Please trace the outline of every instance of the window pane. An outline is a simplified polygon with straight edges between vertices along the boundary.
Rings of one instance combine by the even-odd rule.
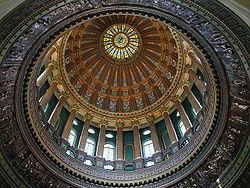
[[[110,144],[105,144],[104,147],[104,155],[103,155],[106,160],[114,160],[114,146]]]
[[[76,140],[76,134],[75,130],[71,129],[70,133],[69,134],[68,141],[71,147],[72,146],[75,144]]]
[[[92,161],[87,159],[87,160],[84,161],[84,164],[91,166],[93,166],[93,162]]]
[[[95,145],[93,140],[89,139],[87,139],[86,146],[85,145],[85,150],[84,150],[87,154],[88,155],[93,156],[94,154],[94,145]]]
[[[150,157],[154,154],[154,149],[152,141],[153,140],[149,140],[147,141],[143,144],[144,156],[145,158]]]
[[[186,129],[183,123],[184,122],[180,122],[179,126],[182,137],[183,137],[186,131]]]
[[[104,165],[104,169],[111,170],[113,170],[115,168],[111,165]]]
[[[148,161],[147,163],[146,161],[145,167],[149,167],[154,165],[154,161]]]

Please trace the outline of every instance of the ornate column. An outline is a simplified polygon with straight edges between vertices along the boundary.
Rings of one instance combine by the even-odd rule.
[[[56,51],[57,48],[54,44],[47,53],[43,59],[42,62],[43,65],[47,63],[49,60],[52,54]]]
[[[187,131],[191,126],[192,128],[192,125],[187,114],[186,114],[185,110],[182,105],[180,101],[181,100],[176,100],[175,103],[175,105],[177,109],[180,114],[181,120],[182,120],[184,125]]]
[[[40,87],[44,84],[48,77],[52,72],[52,71],[55,67],[55,62],[51,62],[43,72],[37,79],[37,86]]]
[[[197,114],[201,109],[202,108],[199,102],[193,93],[188,86],[189,85],[184,85],[183,87],[184,91],[186,94],[189,100],[196,112]]]
[[[162,111],[163,118],[164,116],[165,123],[167,130],[171,143],[172,144],[178,140],[178,139],[174,126],[170,117],[168,111],[167,112],[164,108]]]
[[[147,120],[149,123],[150,130],[151,132],[151,136],[155,152],[156,153],[160,151],[161,150],[160,147],[159,139],[157,133],[156,128],[154,122],[154,117],[153,115],[149,115],[147,118]]]
[[[106,126],[108,125],[108,121],[106,119],[102,119],[100,122],[100,129],[98,141],[97,148],[97,157],[103,157],[104,146],[105,144],[105,140]]]
[[[53,81],[53,82],[50,86],[46,92],[43,96],[41,100],[40,101],[40,105],[44,108],[48,103],[51,98],[54,91],[57,87],[58,83],[58,81]]]
[[[195,72],[191,69],[189,69],[188,72],[189,76],[193,79],[196,85],[202,94],[203,94],[206,89],[206,87],[202,81],[202,80],[199,79]]]
[[[88,130],[90,126],[90,123],[93,117],[90,113],[86,113],[84,119],[84,123],[80,139],[79,145],[78,147],[79,149],[84,151],[88,135]]]
[[[58,119],[61,112],[63,106],[66,101],[67,97],[67,94],[65,93],[61,93],[61,95],[57,104],[50,117],[48,121],[50,123],[53,125],[55,125],[55,124]]]
[[[75,118],[77,111],[78,107],[76,106],[72,106],[71,109],[70,114],[64,128],[63,132],[62,137],[67,140],[71,129],[73,125],[73,121]]]
[[[195,61],[198,65],[201,65],[202,64],[199,58],[193,51],[189,51],[188,54],[188,55],[191,59],[191,60]]]
[[[133,129],[134,145],[134,158],[137,159],[142,157],[141,152],[141,143],[139,130],[139,126],[140,124],[138,120],[135,120],[131,122],[132,127],[133,125]]]
[[[118,120],[116,123],[117,129],[116,147],[117,155],[117,160],[122,160],[124,159],[123,154],[123,128],[124,122],[122,120]]]

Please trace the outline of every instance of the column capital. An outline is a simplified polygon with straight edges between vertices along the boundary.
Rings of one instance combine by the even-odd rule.
[[[136,120],[132,120],[131,123],[132,127],[137,126],[137,128],[140,124],[140,122],[139,121],[135,119]]]
[[[89,112],[87,112],[84,116],[84,121],[88,120],[92,120],[93,119],[93,115]]]
[[[77,104],[72,104],[70,107],[71,112],[73,110],[79,111],[80,108],[79,107]]]
[[[53,76],[52,78],[52,82],[58,82],[56,83],[60,84],[62,80],[61,79],[59,76]]]
[[[124,121],[120,119],[119,118],[116,122],[116,126],[119,127],[123,127],[124,125]]]
[[[106,118],[102,118],[99,123],[100,126],[104,125],[105,126],[109,125],[108,124],[108,120]]]
[[[164,114],[164,113],[169,111],[169,108],[166,106],[164,106],[160,108],[160,113],[163,114]]]
[[[153,114],[149,114],[146,118],[147,121],[154,121],[155,117]]]
[[[194,72],[194,68],[192,67],[188,67],[187,70],[188,73],[193,72]]]
[[[191,48],[193,47],[189,47],[185,50],[187,50],[187,55],[191,54],[189,53],[194,53],[193,49]]]
[[[64,91],[60,93],[59,96],[60,98],[63,97],[67,99],[68,97],[69,99],[69,96],[67,92]]]
[[[183,89],[186,85],[188,88],[189,84],[189,81],[187,80],[183,80],[181,83]]]
[[[48,66],[52,65],[50,66],[54,66],[54,68],[56,68],[58,64],[56,60],[52,59],[53,60],[48,60],[49,63]]]
[[[55,48],[56,50],[60,48],[60,44],[57,43],[53,45],[52,48]]]
[[[172,101],[176,104],[181,104],[181,100],[179,99]]]
[[[175,95],[171,97],[171,100],[174,104],[176,101],[180,101],[180,100],[178,95]]]

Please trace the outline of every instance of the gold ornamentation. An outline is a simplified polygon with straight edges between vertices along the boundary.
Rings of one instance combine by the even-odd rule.
[[[93,115],[92,114],[88,112],[88,113],[85,114],[84,118],[85,122],[87,120],[92,120],[93,119]]]
[[[66,99],[70,97],[69,96],[68,93],[64,91],[65,92],[61,92],[60,95],[60,97],[65,97]]]
[[[166,112],[168,113],[169,109],[169,108],[166,107],[168,106],[163,106],[162,108],[161,106],[160,113],[163,114]]]
[[[124,121],[120,119],[119,118],[116,122],[116,126],[119,127],[123,127],[124,125]]]
[[[72,104],[74,105],[70,106],[71,111],[74,110],[79,111],[80,107],[76,104]]]
[[[102,118],[99,123],[101,127],[103,125],[107,126],[108,124],[108,120],[106,118]]]
[[[125,48],[123,47],[127,46],[128,42],[128,38],[127,35],[124,34],[124,33],[121,33],[117,34],[114,38],[114,43],[117,47],[121,48]]]
[[[154,115],[150,114],[146,117],[146,119],[149,123],[149,121],[154,121],[155,117]]]
[[[140,124],[141,123],[137,120],[132,120],[131,123],[132,126],[139,126]]]

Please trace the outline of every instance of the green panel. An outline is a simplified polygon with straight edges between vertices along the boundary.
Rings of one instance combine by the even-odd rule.
[[[129,165],[125,166],[124,170],[127,171],[131,171],[135,170],[135,167],[132,165]]]
[[[58,100],[54,94],[53,94],[48,104],[47,103],[45,110],[46,108],[45,115],[46,119],[48,120],[54,109],[58,101]]]
[[[163,141],[164,146],[164,150],[168,149],[171,144],[170,138],[168,133],[167,132],[163,134],[162,134],[161,138]]]
[[[193,108],[191,104],[188,99],[187,97],[183,102],[182,105],[184,107],[185,111],[187,114],[192,124],[195,122],[196,115],[195,114],[193,111]]]
[[[95,145],[94,152],[94,157],[96,154],[97,146],[99,134],[100,129],[96,127],[92,126],[89,127],[95,131],[95,133],[94,134],[88,133],[88,138],[92,139],[94,141]]]
[[[58,125],[57,132],[59,136],[63,136],[62,135],[64,128],[65,125],[68,119],[70,113],[68,111],[65,107],[63,107],[59,117],[59,121]]]
[[[124,145],[124,155],[125,161],[132,161],[134,158],[134,146],[131,144],[126,144],[128,145]]]
[[[124,155],[125,161],[129,161],[133,160],[134,153],[133,152],[133,146],[134,142],[133,135],[133,131],[123,131],[123,141],[124,151]]]
[[[82,133],[83,125],[84,124],[83,121],[79,120],[81,119],[75,118],[75,120],[77,123],[77,125],[73,124],[73,127],[71,127],[75,130],[76,134],[76,140],[73,146],[76,148],[78,148],[79,143],[81,134]]]
[[[201,92],[200,91],[194,83],[191,89],[191,90],[197,99],[200,103],[201,105],[202,103],[202,97],[203,99]]]
[[[124,146],[126,144],[134,144],[133,131],[123,131],[123,142]]]
[[[204,82],[205,82],[205,78],[201,71],[198,69],[197,68],[197,73],[196,73],[199,78]]]
[[[180,124],[181,120],[180,116],[177,116],[177,110],[175,110],[170,116],[172,122],[176,131],[178,138],[179,139],[182,137],[181,132],[178,125]]]
[[[46,80],[44,84],[42,86],[39,91],[39,98],[41,98],[45,93],[49,87],[50,86],[48,81]]]
[[[160,146],[162,151],[168,148],[168,146],[172,145],[171,144],[167,131],[166,124],[165,126],[165,122],[166,121],[162,120],[158,122],[157,121],[156,126],[157,134],[160,142]]]

